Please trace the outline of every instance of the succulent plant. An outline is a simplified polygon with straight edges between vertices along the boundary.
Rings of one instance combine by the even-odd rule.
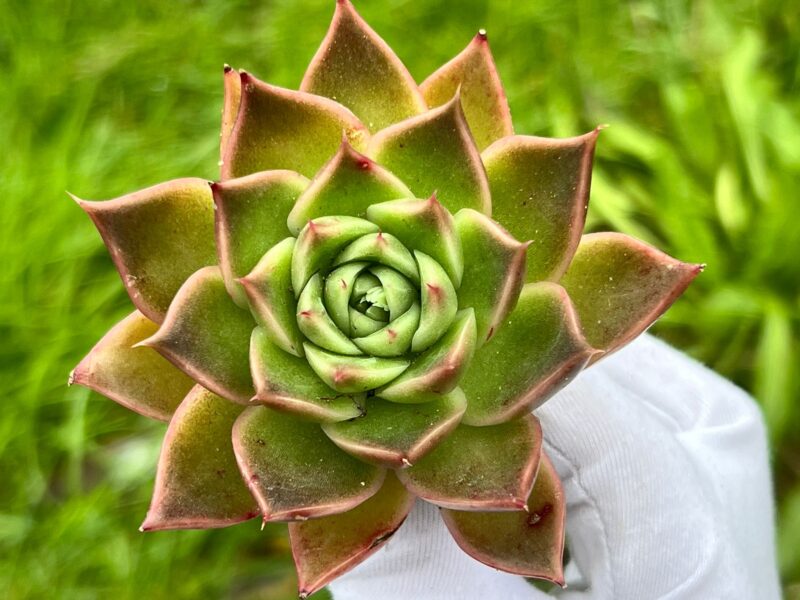
[[[616,232],[582,235],[598,129],[571,139],[551,139],[514,134],[508,104],[483,30],[459,54],[418,86],[398,58],[345,0],[338,0],[332,25],[296,92],[271,85],[225,66],[220,182],[181,178],[103,203],[75,199],[97,225],[136,310],[110,330],[73,372],[70,381],[92,388],[140,414],[168,422],[151,505],[141,530],[224,527],[260,516],[265,521],[287,521],[303,598],[378,550],[401,525],[416,498],[438,505],[449,531],[466,553],[500,570],[562,583],[565,505],[558,477],[543,450],[540,425],[532,411],[586,367],[641,334],[682,292],[702,267],[683,263]]]

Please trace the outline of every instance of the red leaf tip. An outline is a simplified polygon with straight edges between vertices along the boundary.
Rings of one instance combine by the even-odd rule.
[[[232,71],[233,69],[229,64],[225,63],[223,67],[223,69],[224,73],[228,73]]]
[[[485,28],[480,28],[476,35],[476,40],[478,40],[482,42],[484,42],[488,41],[488,36],[487,32]]]

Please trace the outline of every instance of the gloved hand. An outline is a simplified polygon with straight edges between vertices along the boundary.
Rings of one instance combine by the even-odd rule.
[[[776,599],[780,596],[774,548],[774,512],[765,430],[759,410],[747,394],[693,360],[652,337],[643,336],[628,347],[596,364],[536,412],[542,423],[546,449],[562,478],[567,500],[567,544],[571,560],[566,571],[567,588],[552,592],[556,597],[567,599]],[[519,577],[497,571],[470,558],[455,545],[434,507],[418,500],[406,523],[380,551],[330,585],[335,600],[396,600],[551,599]]]

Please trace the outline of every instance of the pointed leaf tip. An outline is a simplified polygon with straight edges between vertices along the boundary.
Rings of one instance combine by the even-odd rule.
[[[609,354],[629,342],[649,327],[676,300],[703,269],[703,265],[684,263],[638,240],[620,233],[597,233],[583,236],[572,263],[561,281],[575,305],[584,334],[591,345]]]
[[[453,214],[462,208],[473,208],[487,214],[491,214],[491,198],[484,168],[478,151],[464,115],[458,94],[454,94],[443,105],[395,124],[377,133],[371,140],[367,149],[367,154],[407,183],[414,194],[419,197],[427,197],[435,190],[439,201]]]
[[[414,504],[414,497],[408,493],[392,474],[388,473],[380,490],[372,497],[359,506],[342,514],[301,522],[290,523],[288,527],[294,561],[297,569],[299,593],[302,598],[314,593],[334,579],[361,563],[384,545],[401,526]]]
[[[480,29],[469,45],[458,55],[431,75],[421,84],[420,88],[427,103],[432,107],[443,105],[452,97],[454,90],[460,95],[466,120],[473,135],[478,148],[482,150],[496,140],[513,134],[511,115],[506,96],[489,47],[486,29]]]
[[[185,280],[199,268],[217,263],[214,239],[214,212],[211,191],[207,181],[199,178],[184,178],[160,184],[108,201],[85,201],[70,195],[94,222],[111,256],[134,306],[150,319],[158,323],[163,320],[169,304]]]
[[[151,348],[143,347],[141,342],[155,333],[159,327],[136,310],[112,328],[70,374],[68,385],[77,384],[91,389],[142,415],[164,421],[169,421],[176,408],[194,385],[193,381]]]
[[[237,420],[233,428],[233,443],[235,455],[243,476],[260,507],[265,521],[282,521],[313,518],[344,512],[357,506],[376,493],[384,480],[385,471],[360,461],[343,452],[329,440],[317,423],[305,421],[263,406],[247,408]]]
[[[333,19],[327,34],[309,66],[299,89],[333,99],[352,110],[368,127],[370,131],[375,132],[406,118],[423,112],[427,108],[416,84],[407,69],[389,46],[361,17],[350,2],[337,2]]]
[[[533,282],[545,280],[557,281],[566,270],[578,245],[583,230],[589,199],[593,159],[599,128],[586,134],[571,138],[559,139],[517,135],[501,139],[481,153],[488,175],[493,201],[493,218],[505,227],[518,239],[527,239],[533,242],[529,251],[526,281]]]
[[[445,523],[459,547],[475,559],[494,568],[519,575],[547,580],[564,587],[563,569],[564,529],[566,509],[564,493],[558,476],[549,458],[542,452],[539,469],[534,486],[525,503],[526,510],[507,512],[472,512],[444,509],[440,511]]]
[[[243,409],[196,385],[182,402],[171,421],[162,447],[152,501],[145,520],[139,531],[174,529],[225,527],[253,518],[259,514],[258,506],[242,480],[234,456],[230,432],[235,420]]]
[[[288,169],[310,178],[329,160],[340,144],[342,131],[346,132],[348,138],[355,148],[364,148],[369,134],[359,119],[343,106],[327,98],[299,91],[290,90],[264,83],[243,70],[240,75],[242,90],[239,110],[223,160],[222,179],[238,177],[265,170]]]

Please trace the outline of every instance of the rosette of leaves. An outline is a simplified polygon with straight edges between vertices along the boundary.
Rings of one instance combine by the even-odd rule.
[[[636,337],[666,309],[701,270],[615,232],[582,235],[597,130],[567,140],[514,135],[509,108],[483,31],[463,51],[418,86],[388,46],[344,0],[338,2],[332,25],[296,92],[272,86],[243,71],[225,68],[220,182],[183,178],[105,202],[77,201],[98,227],[136,310],[111,330],[76,368],[70,378],[144,415],[169,422],[157,472],[153,499],[142,530],[224,527],[259,516],[265,521],[288,521],[302,597],[313,592],[375,551],[400,527],[416,498],[439,506],[446,525],[465,552],[498,569],[562,583],[565,504],[559,480],[543,449],[540,425],[532,411],[587,366]]]

